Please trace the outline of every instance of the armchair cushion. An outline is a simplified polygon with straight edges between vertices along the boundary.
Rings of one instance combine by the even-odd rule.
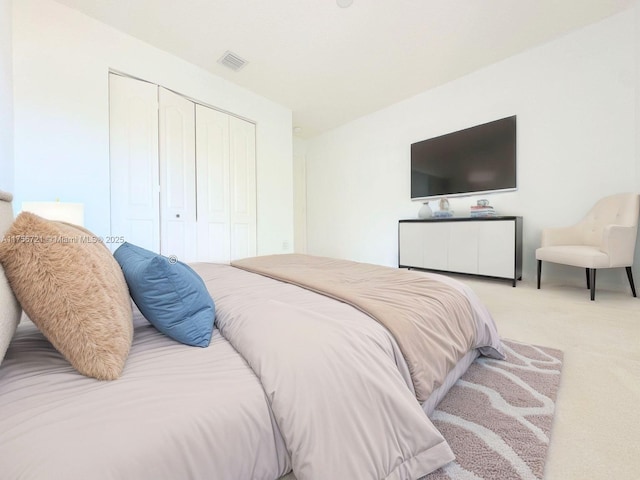
[[[560,246],[541,247],[536,250],[536,259],[538,260],[591,269],[604,268],[609,268],[609,256],[596,247],[580,245],[562,245]]]
[[[541,247],[564,245],[572,245],[581,244],[582,233],[581,229],[575,226],[570,227],[552,228],[543,229],[541,239]]]

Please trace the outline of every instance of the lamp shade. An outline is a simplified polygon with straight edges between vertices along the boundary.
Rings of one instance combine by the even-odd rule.
[[[61,221],[81,226],[84,226],[84,205],[80,203],[52,202],[22,202],[22,211],[30,212],[49,220]]]

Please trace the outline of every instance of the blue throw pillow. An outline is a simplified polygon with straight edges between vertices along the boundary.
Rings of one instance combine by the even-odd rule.
[[[175,340],[188,345],[204,347],[209,346],[215,317],[215,305],[201,277],[187,265],[178,261],[174,262],[165,257],[140,247],[125,242],[114,252],[114,256],[122,269],[132,298],[145,318],[160,331]]]

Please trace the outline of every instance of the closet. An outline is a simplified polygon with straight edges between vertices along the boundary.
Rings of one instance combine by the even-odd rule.
[[[125,237],[127,241],[167,256],[175,255],[178,259],[187,262],[202,261],[221,262],[256,255],[256,193],[255,124],[232,115],[206,106],[154,84],[115,74],[110,74],[110,144],[111,234]]]

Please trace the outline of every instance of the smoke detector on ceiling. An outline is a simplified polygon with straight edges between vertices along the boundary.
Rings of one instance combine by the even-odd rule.
[[[347,8],[352,5],[353,1],[354,0],[336,0],[337,5],[342,8]]]
[[[235,71],[242,69],[248,62],[246,61],[236,54],[230,51],[226,51],[223,56],[218,59],[218,63],[227,67]]]

